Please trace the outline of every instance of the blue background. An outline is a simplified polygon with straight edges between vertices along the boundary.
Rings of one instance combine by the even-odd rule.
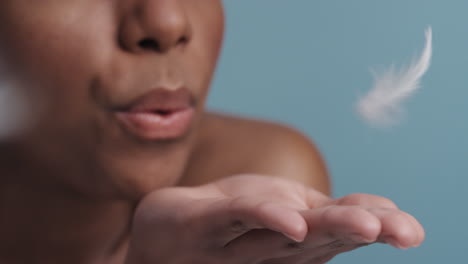
[[[337,257],[330,263],[441,263],[445,262],[466,263],[466,257],[468,230],[466,226],[468,216],[466,191],[468,183],[468,102],[468,0],[439,1],[433,0],[358,0],[354,1],[320,0],[230,0],[225,2],[227,17],[227,32],[225,46],[208,105],[214,109],[278,121],[294,126],[313,139],[321,150],[328,164],[334,183],[335,197],[359,191],[389,197],[420,220],[427,230],[427,239],[421,248],[401,251],[383,245],[376,245]],[[393,63],[399,65],[406,64],[421,51],[424,45],[424,31],[430,24],[433,28],[434,40],[433,64],[423,81],[423,88],[406,103],[407,117],[400,125],[387,129],[375,129],[362,122],[353,109],[357,98],[371,88],[373,79],[369,69],[373,67],[385,67]]]

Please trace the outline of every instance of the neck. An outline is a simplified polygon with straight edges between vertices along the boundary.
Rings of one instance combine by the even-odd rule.
[[[15,160],[11,156],[0,158],[0,233],[2,237],[0,241],[0,263],[29,263],[33,264],[52,263],[123,263],[133,210],[137,206],[134,202],[119,200],[97,200],[81,196],[76,193],[63,191],[67,188],[43,179],[53,179],[52,175],[38,175],[38,171],[33,168],[25,168],[23,163]]]

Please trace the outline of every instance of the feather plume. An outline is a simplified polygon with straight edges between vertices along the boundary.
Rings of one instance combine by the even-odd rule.
[[[421,87],[420,80],[429,68],[432,55],[432,30],[430,26],[425,32],[426,40],[426,45],[419,59],[413,61],[410,65],[399,70],[395,70],[395,66],[391,66],[388,70],[380,74],[373,71],[375,80],[373,88],[363,97],[357,102],[357,110],[361,117],[370,124],[376,126],[387,126],[397,124],[404,113],[402,103],[417,90]]]

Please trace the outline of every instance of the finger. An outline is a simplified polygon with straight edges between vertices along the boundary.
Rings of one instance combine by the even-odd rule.
[[[397,205],[391,200],[381,196],[376,196],[376,195],[356,193],[357,194],[352,194],[345,196],[341,198],[330,201],[330,203],[336,205],[353,206],[374,207],[379,208],[398,209]]]
[[[380,222],[378,218],[364,208],[355,206],[329,206],[325,207],[312,209],[301,212],[308,225],[309,231],[305,240],[296,247],[301,248],[302,252],[298,252],[297,254],[265,262],[266,263],[323,263],[337,254],[355,249],[376,241],[381,229]]]
[[[354,205],[366,207],[371,208],[376,208],[391,209],[398,210],[398,208],[394,202],[384,197],[366,194],[353,194],[334,200],[332,203],[339,205]],[[423,228],[419,222],[412,216],[406,213],[407,218],[411,223],[413,227],[417,234],[416,233],[415,245],[419,245],[423,241],[425,237],[425,233]]]
[[[324,256],[352,250],[363,245],[367,245],[367,241],[375,241],[380,231],[380,223],[376,217],[363,208],[357,207],[331,206],[330,207],[307,210],[301,213],[308,224],[309,233],[303,243],[295,242],[277,233],[265,230],[250,231],[234,240],[226,247],[227,256],[242,256],[245,263],[255,263],[273,259],[277,259],[282,260],[277,263],[299,263],[299,261],[314,259],[320,259]],[[371,238],[364,239],[366,236]]]
[[[425,239],[425,232],[424,228],[418,220],[413,216],[409,214],[408,215],[408,216],[413,226],[417,231],[418,235],[418,237],[416,240],[415,246],[420,246],[421,244]]]
[[[424,231],[421,225],[410,215],[403,211],[392,209],[385,209],[373,208],[368,210],[378,218],[382,224],[382,228],[379,240],[398,248],[405,249],[417,246],[421,243],[424,238]]]
[[[315,208],[322,207],[328,205],[330,205],[330,202],[333,201],[331,198],[320,192],[312,188],[303,188],[303,198],[310,209]]]
[[[356,243],[367,243],[374,242],[380,233],[381,229],[381,224],[378,218],[364,208],[356,206],[328,206],[321,208],[313,209],[301,212],[308,225],[308,234],[304,242],[307,245],[306,248],[314,248],[329,244],[336,240],[349,241]]]
[[[403,211],[400,211],[407,219],[411,224],[416,234],[415,234],[413,246],[412,244],[411,247],[416,247],[418,246],[424,241],[425,237],[425,232],[423,227],[422,226],[416,218],[409,214]]]
[[[325,208],[313,209],[303,212],[304,217],[309,225],[309,233],[301,246],[303,250],[297,254],[264,262],[263,264],[296,263],[299,264],[319,264],[327,262],[340,253],[351,251],[361,247],[366,246],[377,240],[381,227],[379,219],[364,208],[355,206],[330,206]]]
[[[192,213],[190,217],[197,226],[195,229],[202,235],[208,236],[209,240],[222,247],[234,239],[253,229],[269,229],[281,233],[294,240],[301,241],[305,236],[307,232],[307,224],[299,212],[284,206],[253,197],[240,197],[233,199],[222,199],[209,202],[203,202],[195,203],[194,207],[191,209]]]

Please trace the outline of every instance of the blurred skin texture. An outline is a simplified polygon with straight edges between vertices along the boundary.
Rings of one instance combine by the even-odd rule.
[[[19,131],[0,140],[0,263],[13,264],[21,263],[36,264],[67,263],[71,264],[228,263],[237,264],[324,263],[338,254],[377,242],[387,243],[400,248],[417,247],[424,238],[424,231],[418,222],[388,199],[370,195],[355,195],[337,199],[328,198],[330,188],[326,170],[319,153],[312,143],[298,132],[277,124],[234,117],[205,111],[204,104],[222,44],[224,19],[221,1],[217,0],[1,0],[0,5],[0,78],[5,77],[24,98],[24,109],[30,122]]]
[[[0,246],[0,255],[7,259],[21,259],[29,255],[28,263],[41,259],[47,263],[52,263],[51,255],[69,264],[72,258],[78,263],[90,259],[99,259],[106,255],[115,255],[118,260],[123,253],[133,210],[140,199],[155,189],[176,184],[182,176],[193,148],[204,111],[205,100],[221,47],[224,23],[221,0],[186,1],[121,0],[117,1],[71,0],[1,0],[0,5],[0,57],[3,76],[16,83],[16,89],[27,95],[27,110],[32,120],[26,128],[0,142],[1,212],[0,224],[3,236]],[[118,122],[115,110],[130,104],[142,96],[156,89],[164,89],[170,93],[183,90],[193,104],[195,115],[187,131],[181,136],[165,140],[149,140],[137,136]]]
[[[12,151],[30,164],[35,164],[38,171],[67,171],[55,177],[57,184],[66,183],[71,188],[86,195],[137,199],[154,188],[175,183],[182,173],[193,145],[195,133],[202,113],[205,100],[221,46],[223,29],[223,14],[220,1],[214,0],[192,1],[109,1],[75,0],[60,1],[5,0],[0,2],[0,57],[8,68],[9,75],[19,80],[37,106],[30,110],[34,116],[34,125],[11,141],[2,150]],[[188,90],[196,109],[196,117],[189,130],[184,136],[170,140],[145,141],[130,134],[116,120],[114,109],[127,104],[146,93],[159,88],[173,91],[180,89]]]

